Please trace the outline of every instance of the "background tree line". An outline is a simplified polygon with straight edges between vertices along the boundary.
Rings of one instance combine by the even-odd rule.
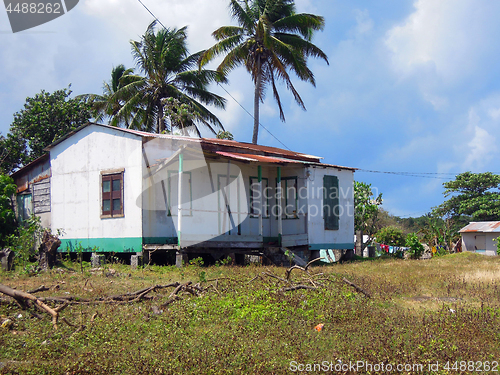
[[[460,239],[459,230],[472,221],[500,221],[500,176],[489,172],[480,173],[464,172],[456,176],[454,180],[443,183],[445,201],[430,212],[420,217],[403,218],[390,214],[380,207],[382,203],[382,194],[374,199],[370,184],[355,182],[355,227],[358,236],[364,234],[369,236],[369,240],[362,244],[357,244],[358,255],[370,242],[375,241],[396,246],[405,246],[408,235],[415,233],[421,241],[429,245],[442,247],[444,252],[452,251],[454,247]]]

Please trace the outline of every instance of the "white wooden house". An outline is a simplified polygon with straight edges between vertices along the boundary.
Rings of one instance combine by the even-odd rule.
[[[46,148],[50,156],[50,224],[53,231],[63,229],[61,251],[131,252],[136,253],[153,249],[176,250],[181,253],[194,252],[226,251],[258,254],[268,248],[288,248],[307,258],[320,249],[353,249],[354,222],[353,181],[354,168],[321,163],[321,158],[281,149],[227,140],[211,139],[155,134],[89,123],[66,135]]]
[[[493,240],[500,237],[500,221],[488,222],[472,222],[460,230],[462,241],[462,251],[466,251],[489,255],[497,255],[497,244]]]

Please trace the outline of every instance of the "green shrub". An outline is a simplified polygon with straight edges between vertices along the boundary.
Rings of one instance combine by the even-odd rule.
[[[495,241],[497,246],[497,252],[496,250],[497,255],[500,255],[500,237],[498,237],[492,240]]]
[[[383,228],[379,230],[375,236],[378,243],[380,243],[392,246],[405,246],[405,238],[402,230],[394,226],[389,226]]]
[[[418,237],[415,233],[410,233],[407,235],[406,242],[406,247],[409,247],[410,249],[408,252],[410,253],[412,258],[417,259],[421,257],[421,256],[424,252],[424,248],[420,241]]]
[[[0,174],[0,246],[3,246],[7,241],[8,236],[15,232],[16,226],[15,214],[13,209],[13,205],[12,198],[16,192],[16,186],[12,178],[6,175]]]
[[[23,225],[18,228],[17,234],[10,235],[7,240],[8,245],[15,254],[15,263],[20,266],[26,268],[28,262],[32,260],[35,256],[37,251],[36,245],[43,235],[44,230],[41,224],[40,218],[33,215],[23,223]]]

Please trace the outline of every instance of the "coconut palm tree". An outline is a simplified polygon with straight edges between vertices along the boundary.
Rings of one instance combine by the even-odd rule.
[[[320,16],[295,12],[294,0],[230,0],[230,10],[233,17],[238,22],[239,26],[223,26],[212,33],[218,42],[202,55],[199,63],[202,67],[218,55],[225,54],[225,57],[216,70],[225,75],[238,66],[244,65],[251,75],[255,85],[254,100],[254,127],[252,143],[257,144],[259,120],[259,102],[263,101],[266,87],[270,85],[279,108],[281,121],[286,121],[276,85],[277,80],[284,82],[293,95],[296,102],[305,110],[304,103],[292,83],[287,70],[293,71],[301,80],[309,82],[315,86],[315,80],[313,74],[307,65],[307,57],[311,56],[322,58],[328,63],[327,57],[323,51],[310,42],[314,31],[324,29],[324,18]]]
[[[103,84],[103,95],[93,94],[87,94],[76,97],[80,98],[90,104],[92,109],[95,121],[101,122],[109,118],[111,126],[133,127],[135,118],[134,114],[125,117],[123,112],[121,116],[117,116],[124,103],[124,100],[120,100],[115,97],[117,91],[126,84],[127,78],[131,76],[133,72],[133,69],[126,69],[124,65],[120,64],[112,69],[110,81]]]
[[[225,78],[219,73],[212,70],[198,69],[197,64],[203,51],[190,55],[187,49],[186,42],[187,36],[186,27],[179,29],[159,29],[156,33],[155,28],[156,22],[152,22],[140,41],[131,41],[132,54],[138,69],[144,76],[131,74],[122,80],[123,84],[112,97],[113,100],[124,103],[116,115],[126,118],[134,115],[134,124],[141,123],[140,129],[160,133],[178,126],[178,122],[170,120],[169,114],[173,113],[177,110],[172,107],[172,102],[165,102],[166,98],[175,98],[180,110],[185,111],[189,108],[191,112],[190,119],[192,124],[202,124],[215,134],[214,128],[224,128],[216,116],[203,105],[212,105],[223,109],[225,105],[225,99],[207,90],[209,84],[216,81],[225,83]],[[165,108],[168,103],[169,107],[167,114]]]

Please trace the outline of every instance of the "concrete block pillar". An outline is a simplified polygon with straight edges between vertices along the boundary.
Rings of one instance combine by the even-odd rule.
[[[131,255],[131,267],[132,269],[136,269],[141,266],[143,265],[143,257],[139,255]]]
[[[105,255],[102,254],[92,253],[91,258],[91,267],[93,268],[97,268],[105,264]]]
[[[188,264],[188,256],[185,252],[181,251],[177,251],[176,254],[176,267],[180,268],[181,267],[184,265]]]

